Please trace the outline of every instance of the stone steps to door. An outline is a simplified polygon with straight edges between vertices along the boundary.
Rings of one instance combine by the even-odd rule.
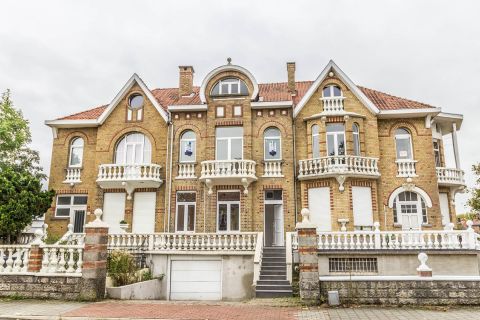
[[[270,290],[259,290],[257,291],[256,292],[256,297],[259,298],[272,298],[287,297],[291,297],[293,293],[293,291],[291,290],[274,290],[276,291]]]
[[[288,297],[292,296],[292,288],[290,283],[287,279],[286,268],[286,254],[285,247],[264,247],[259,279],[257,282],[255,292],[257,298],[262,298]]]

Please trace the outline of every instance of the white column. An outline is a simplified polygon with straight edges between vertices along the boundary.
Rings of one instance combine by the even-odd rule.
[[[460,167],[460,163],[458,147],[457,136],[456,132],[457,130],[456,124],[454,121],[452,124],[452,139],[454,154],[455,161],[456,167],[457,169],[461,169]]]

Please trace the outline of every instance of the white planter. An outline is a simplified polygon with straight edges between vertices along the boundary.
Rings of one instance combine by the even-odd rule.
[[[135,283],[128,285],[117,287],[107,287],[106,289],[108,298],[124,300],[152,300],[161,299],[161,279],[152,279],[154,280],[149,280]]]

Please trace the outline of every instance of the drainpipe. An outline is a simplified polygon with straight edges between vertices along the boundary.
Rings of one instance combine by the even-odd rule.
[[[172,176],[173,156],[173,138],[174,126],[172,121],[170,121],[171,125],[170,135],[170,139],[169,162],[169,181],[168,202],[168,232],[170,232],[170,225],[171,205],[171,201],[172,189],[171,191],[172,185]]]
[[[297,192],[297,174],[296,153],[296,138],[295,123],[293,113],[294,109],[295,111],[295,106],[296,105],[292,104],[292,123],[293,143],[293,162],[294,178],[293,183],[294,181],[294,211],[295,209],[294,216],[294,220],[296,226],[297,220],[298,205]]]
[[[165,188],[167,188],[168,182],[168,156],[169,158],[168,152],[169,146],[170,140],[169,142],[168,136],[170,132],[171,123],[170,118],[170,114],[169,117],[167,124],[168,125],[167,130],[167,150],[165,162]],[[164,213],[163,224],[163,232],[166,232],[166,221],[165,217],[166,213],[166,209]],[[165,191],[164,200],[165,205],[166,204],[168,200],[167,198],[168,194],[166,189]]]

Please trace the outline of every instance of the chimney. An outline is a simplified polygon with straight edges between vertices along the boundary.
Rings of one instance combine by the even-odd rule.
[[[193,78],[194,70],[192,66],[179,66],[179,96],[188,96],[192,94],[193,92]]]
[[[288,83],[288,90],[292,95],[296,94],[295,72],[295,62],[287,62]]]

